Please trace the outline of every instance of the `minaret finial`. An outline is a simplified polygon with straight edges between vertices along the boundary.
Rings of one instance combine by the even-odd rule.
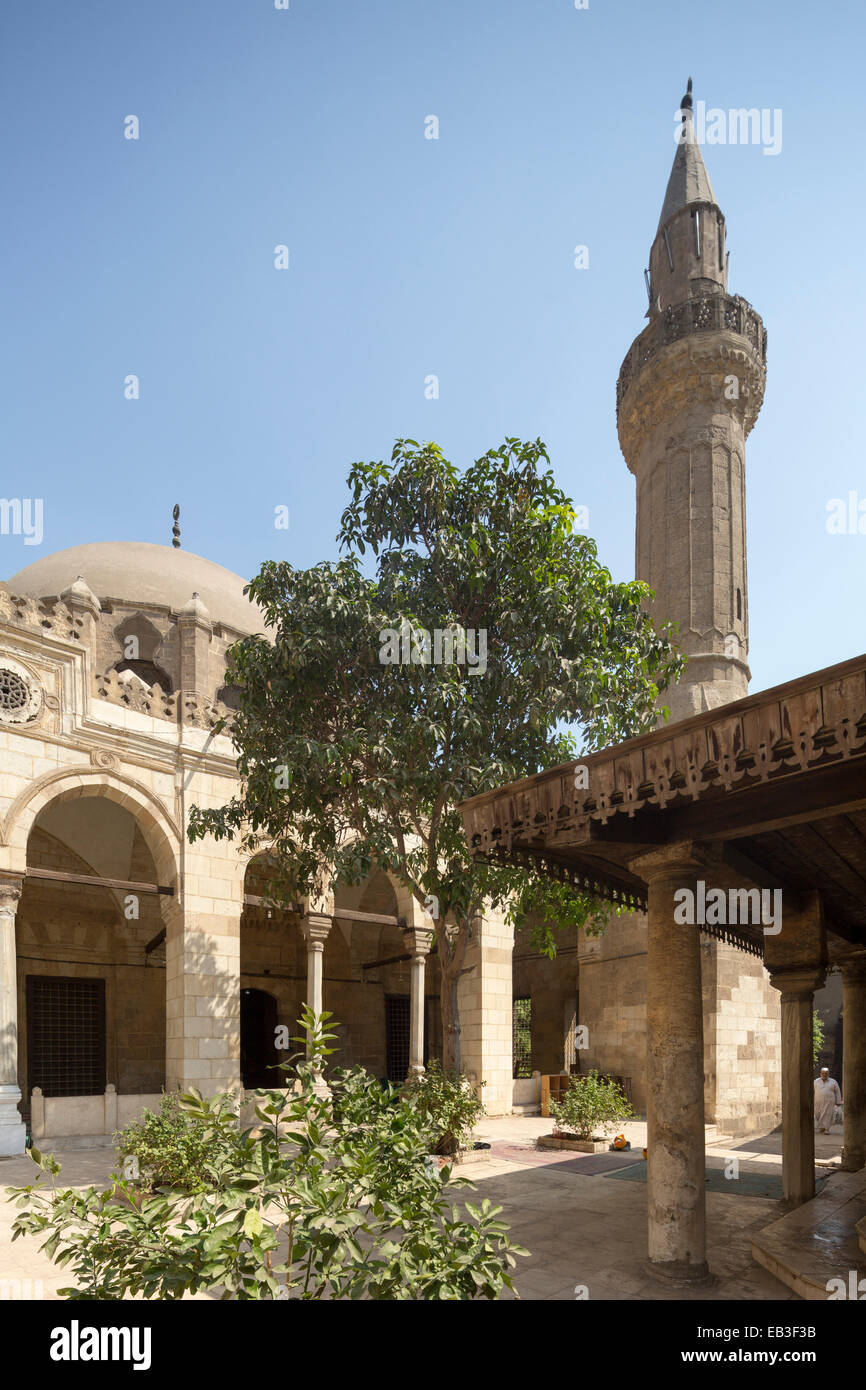
[[[172,511],[173,521],[172,536],[173,534],[172,545],[175,548],[180,548],[180,528],[178,524],[180,512],[180,508],[179,504],[175,504]]]
[[[692,79],[690,75],[687,84],[687,90],[681,101],[681,110],[691,110],[693,106],[692,91]]]

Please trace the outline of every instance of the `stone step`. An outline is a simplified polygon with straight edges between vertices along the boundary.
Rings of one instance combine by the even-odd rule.
[[[856,1173],[834,1172],[822,1192],[812,1200],[778,1218],[752,1238],[751,1249],[756,1261],[806,1301],[826,1301],[834,1290],[829,1281],[841,1279],[845,1288],[866,1279],[866,1262],[863,1247],[858,1239],[858,1228],[866,1225],[866,1172],[865,1168]]]
[[[96,1135],[48,1136],[34,1140],[34,1146],[46,1155],[58,1150],[67,1151],[73,1150],[77,1151],[98,1148],[113,1148],[113,1135],[99,1134]]]

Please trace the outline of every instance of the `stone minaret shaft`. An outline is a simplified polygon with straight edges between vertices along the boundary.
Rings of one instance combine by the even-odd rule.
[[[617,386],[618,434],[623,453],[636,479],[636,575],[656,593],[649,610],[656,625],[668,620],[678,624],[678,644],[689,660],[682,680],[660,698],[676,721],[748,694],[748,618],[745,495],[745,441],[760,411],[765,385],[766,336],[761,319],[744,299],[728,294],[725,226],[695,137],[690,89],[683,99],[679,142],[650,256],[648,325],[635,340],[622,365]]]

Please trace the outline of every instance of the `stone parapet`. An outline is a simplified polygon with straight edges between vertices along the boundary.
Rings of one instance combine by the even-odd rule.
[[[724,293],[697,295],[676,304],[653,316],[649,324],[633,342],[622,363],[617,382],[617,413],[627,391],[649,361],[664,347],[689,335],[721,331],[743,337],[765,368],[767,351],[767,333],[760,316],[744,298]]]

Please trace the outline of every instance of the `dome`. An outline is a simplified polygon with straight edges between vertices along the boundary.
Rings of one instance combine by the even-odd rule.
[[[223,623],[241,634],[266,630],[258,608],[242,592],[247,581],[218,564],[182,549],[142,542],[105,542],[76,546],[42,557],[19,571],[5,582],[12,593],[40,599],[58,597],[81,576],[101,601],[112,599],[127,603],[160,605],[178,611],[186,607],[194,593],[198,594],[213,623]]]

